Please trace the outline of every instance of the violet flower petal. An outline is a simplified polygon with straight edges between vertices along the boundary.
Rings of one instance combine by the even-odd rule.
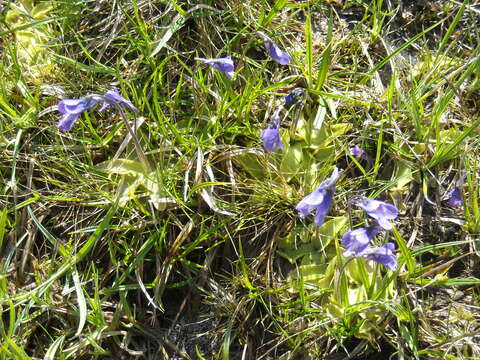
[[[281,120],[279,115],[283,107],[279,107],[274,113],[268,127],[261,132],[261,137],[263,141],[264,149],[267,151],[274,151],[278,147],[283,151],[283,145],[280,136],[279,131]]]
[[[57,106],[58,111],[63,114],[81,114],[82,112],[91,108],[97,104],[97,101],[91,97],[87,97],[82,98],[78,99],[64,99],[59,102]]]
[[[283,150],[283,145],[280,137],[279,130],[278,126],[274,124],[270,124],[266,129],[262,130],[261,134],[261,138],[263,141],[263,145],[265,150],[269,152],[273,151],[278,147]]]
[[[282,50],[274,43],[272,39],[267,36],[262,32],[258,30],[257,34],[264,40],[264,44],[267,51],[270,57],[275,61],[281,64],[282,65],[288,65],[290,62],[290,55],[286,52]]]
[[[77,120],[81,113],[91,108],[97,104],[98,100],[93,96],[88,96],[78,99],[64,99],[59,102],[57,106],[57,110],[64,115],[59,122],[57,126],[59,130],[65,131],[69,131]]]
[[[380,247],[366,248],[361,256],[368,260],[375,261],[382,264],[392,271],[395,271],[397,267],[397,257],[393,252],[395,249],[395,245],[392,243],[388,243]]]
[[[335,168],[331,176],[321,183],[317,189],[300,201],[296,208],[301,218],[303,218],[310,214],[312,211],[317,210],[314,219],[317,226],[322,226],[324,219],[330,208],[336,188],[336,183],[338,180],[340,173],[336,167]]]
[[[59,130],[65,131],[69,131],[77,120],[80,115],[81,114],[65,114],[60,120],[57,126]]]
[[[368,215],[377,220],[378,224],[383,228],[387,230],[392,230],[392,225],[389,220],[395,219],[398,215],[398,210],[394,205],[383,202],[378,200],[374,200],[366,198],[364,198],[358,201],[357,200],[357,205],[361,207],[366,211]]]
[[[455,187],[449,194],[448,203],[451,207],[457,207],[462,205],[462,195],[461,191],[459,187]]]
[[[215,69],[222,72],[228,76],[226,77],[232,78],[234,75],[234,63],[230,56],[226,56],[228,57],[220,58],[195,58],[195,60],[200,61],[206,64],[211,66]]]
[[[126,108],[134,112],[137,112],[138,110],[132,103],[121,95],[119,93],[116,87],[112,89],[107,91],[104,95],[104,102],[99,110],[102,111],[108,107],[114,104],[116,104],[122,108]]]
[[[342,245],[346,248],[344,252],[344,257],[353,256],[358,257],[362,255],[362,254],[380,230],[379,226],[375,225],[367,228],[363,227],[357,228],[353,230],[346,232],[342,237]]]
[[[297,103],[297,104],[302,102],[296,99],[303,95],[304,91],[302,88],[298,88],[293,90],[285,97],[285,106],[288,108],[292,106],[293,104]]]
[[[358,145],[354,145],[356,146],[350,148],[350,154],[355,157],[360,159],[364,157],[364,150],[360,147]]]

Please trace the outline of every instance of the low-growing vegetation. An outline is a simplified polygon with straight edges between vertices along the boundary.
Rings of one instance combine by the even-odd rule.
[[[0,359],[463,359],[480,359],[479,237],[480,233],[478,136],[480,132],[480,1],[309,0],[56,1],[9,0],[0,3]]]

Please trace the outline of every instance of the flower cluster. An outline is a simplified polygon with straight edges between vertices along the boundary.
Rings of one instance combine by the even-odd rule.
[[[382,264],[390,270],[394,271],[397,266],[397,260],[396,256],[393,252],[395,248],[394,243],[388,243],[380,247],[369,247],[372,241],[382,228],[386,230],[391,230],[393,225],[389,222],[398,216],[398,211],[395,206],[378,200],[374,200],[366,198],[362,198],[355,203],[364,209],[369,216],[376,220],[376,224],[369,227],[360,227],[345,233],[342,238],[342,245],[346,248],[344,252],[345,257],[351,256],[358,257],[362,257],[368,260],[372,260]]]
[[[279,131],[281,120],[279,115],[282,108],[281,106],[280,108],[276,110],[267,128],[262,131],[260,136],[263,141],[264,149],[269,152],[273,151],[277,148],[283,149],[283,145],[280,136]],[[282,65],[288,65],[290,62],[290,55],[273,42],[273,40],[262,32],[258,30],[257,34],[264,42],[265,49],[270,57],[275,61]],[[230,55],[222,58],[204,58],[196,57],[195,60],[199,61],[223,73],[229,78],[233,78],[235,73],[235,65]],[[285,105],[287,108],[298,102],[297,98],[303,95],[303,89],[297,89],[288,94],[285,100]]]
[[[394,243],[388,243],[380,247],[370,247],[372,241],[382,228],[386,230],[391,230],[393,225],[389,222],[398,216],[398,211],[395,206],[378,200],[374,200],[366,198],[362,198],[355,203],[364,209],[368,215],[376,220],[377,224],[367,227],[360,227],[345,233],[342,238],[342,245],[346,248],[344,254],[345,257],[353,256],[360,257],[378,262],[384,265],[392,271],[396,269],[397,265],[397,259],[393,252],[395,248]],[[308,216],[311,212],[315,211],[314,221],[317,226],[322,226],[326,215],[330,209],[338,180],[341,172],[335,167],[331,176],[321,183],[319,187],[300,201],[296,208],[301,218]]]
[[[69,131],[77,120],[80,115],[85,111],[90,109],[99,103],[103,102],[100,111],[102,111],[109,106],[113,105],[122,108],[128,109],[135,112],[138,110],[132,103],[119,94],[117,89],[113,88],[105,93],[105,95],[91,94],[79,99],[64,99],[59,102],[56,109],[63,115],[58,124],[58,128],[63,131]]]
[[[342,237],[342,244],[345,248],[343,255],[346,257],[351,256],[358,257],[362,257],[368,260],[372,260],[384,265],[390,270],[394,271],[397,267],[397,258],[393,252],[396,246],[391,242],[379,247],[371,247],[370,244],[382,228],[386,230],[391,230],[393,225],[389,222],[398,216],[398,210],[394,205],[386,203],[382,201],[364,198],[357,201],[356,204],[365,210],[366,213],[378,222],[370,227],[360,227],[345,233]]]

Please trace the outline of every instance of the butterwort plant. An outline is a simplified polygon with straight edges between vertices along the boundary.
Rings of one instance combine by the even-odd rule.
[[[336,183],[340,176],[341,172],[335,167],[331,176],[321,183],[319,187],[300,201],[296,208],[301,218],[304,218],[309,215],[312,211],[316,211],[314,218],[315,224],[320,227],[323,223],[326,216],[331,206],[336,189]]]
[[[195,60],[199,61],[205,64],[210,66],[219,71],[224,73],[227,77],[232,78],[233,78],[234,74],[234,63],[230,55],[225,57],[221,58],[204,58],[196,57]]]
[[[267,51],[267,52],[272,59],[282,65],[288,65],[290,62],[290,56],[287,52],[283,51],[280,47],[273,42],[273,40],[260,31],[258,31],[257,34],[259,37],[263,39],[265,47]]]
[[[274,151],[277,147],[283,150],[283,145],[280,136],[279,131],[281,120],[279,114],[281,110],[281,107],[275,111],[269,124],[267,128],[262,131],[260,136],[263,142],[264,149],[269,152]]]

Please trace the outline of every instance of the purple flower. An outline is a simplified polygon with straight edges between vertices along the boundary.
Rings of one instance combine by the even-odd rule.
[[[392,271],[396,270],[397,266],[397,260],[396,256],[393,252],[395,249],[395,245],[392,243],[388,243],[380,247],[366,248],[360,256],[366,258],[364,259],[375,261],[382,264]]]
[[[461,191],[459,187],[455,187],[449,194],[448,203],[451,207],[455,207],[463,205],[462,204],[462,196]]]
[[[96,105],[98,101],[98,97],[94,96],[88,96],[78,99],[65,99],[61,100],[57,106],[58,111],[64,115],[61,119],[58,124],[58,128],[63,131],[67,131],[71,129],[73,125],[81,114],[83,112],[91,108]]]
[[[279,130],[281,119],[279,116],[280,110],[281,112],[281,108],[277,109],[273,115],[268,127],[262,131],[260,136],[263,141],[263,145],[265,150],[269,152],[274,151],[278,147],[283,150],[283,145],[280,137]]]
[[[119,106],[123,108],[126,108],[132,111],[137,112],[138,110],[131,102],[119,94],[117,88],[113,88],[105,93],[103,97],[104,102],[100,109],[100,111],[104,110],[106,108],[111,105],[117,104]]]
[[[301,88],[297,88],[290,92],[285,98],[285,106],[288,108],[292,106],[293,104],[298,103],[302,102],[296,99],[304,94],[304,90]]]
[[[195,59],[213,67],[215,69],[224,73],[231,79],[234,75],[234,64],[232,58],[231,60],[231,56],[226,56],[228,57],[220,58],[195,58]]]
[[[365,154],[364,150],[360,147],[358,145],[354,145],[356,146],[350,148],[350,154],[355,157],[359,159],[364,158]]]
[[[363,227],[357,228],[348,232],[344,233],[342,237],[342,245],[347,248],[344,252],[344,256],[347,257],[353,255],[357,257],[361,256],[364,251],[368,246],[373,239],[378,233],[380,229],[380,227],[376,225],[367,228]]]
[[[268,127],[261,132],[261,137],[263,141],[263,145],[265,150],[269,152],[273,151],[278,147],[283,150],[283,146],[279,133],[279,129],[278,125],[274,123],[270,123]]]
[[[259,36],[264,40],[264,44],[267,51],[270,57],[275,61],[281,64],[282,65],[286,65],[290,63],[290,57],[288,53],[280,49],[272,40],[272,39],[267,36],[262,32],[258,30],[257,35]]]
[[[378,224],[383,228],[387,230],[392,230],[392,224],[388,221],[395,219],[398,215],[398,210],[394,205],[386,203],[381,201],[364,198],[356,202],[357,205],[361,207],[366,211],[368,215],[377,220]]]
[[[304,218],[316,209],[316,214],[314,219],[317,226],[321,226],[327,213],[329,211],[336,188],[336,183],[339,177],[340,173],[336,167],[335,168],[331,176],[331,177],[322,182],[318,188],[313,192],[300,201],[296,208],[301,218]]]

